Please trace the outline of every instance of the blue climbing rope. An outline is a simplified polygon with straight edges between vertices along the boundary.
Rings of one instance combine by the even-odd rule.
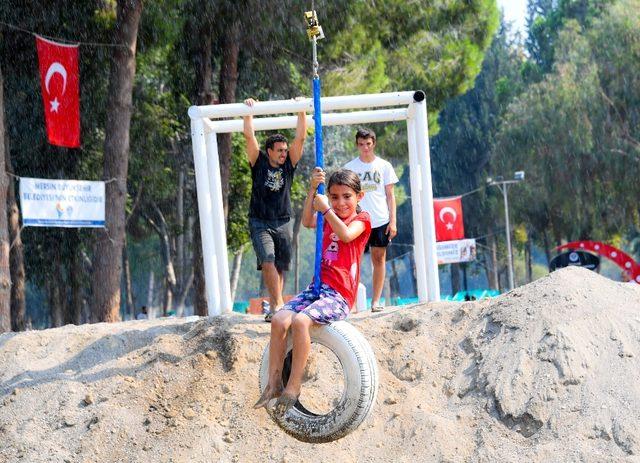
[[[316,74],[313,79],[314,118],[315,134],[315,163],[316,167],[324,168],[322,130],[321,113],[321,82],[319,76]],[[315,263],[314,280],[314,293],[319,296],[321,281],[320,274],[322,251],[323,229],[323,215],[317,211],[316,232]],[[317,191],[320,194],[324,194],[325,190],[324,184],[319,184]]]

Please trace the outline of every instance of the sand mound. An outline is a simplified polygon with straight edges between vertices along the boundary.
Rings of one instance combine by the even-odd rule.
[[[412,461],[633,461],[640,452],[640,286],[612,282],[586,270],[569,267],[491,301],[418,305],[350,318],[372,343],[380,369],[380,390],[373,414],[356,432],[334,443],[314,445],[300,443],[279,431],[264,412],[250,409],[257,396],[257,376],[261,353],[268,340],[269,326],[256,317],[233,315],[204,319],[145,321],[77,326],[0,336],[0,462],[105,462],[128,461],[177,462],[218,461],[225,462]],[[313,365],[309,381],[330,382],[333,375],[323,375],[322,361]]]

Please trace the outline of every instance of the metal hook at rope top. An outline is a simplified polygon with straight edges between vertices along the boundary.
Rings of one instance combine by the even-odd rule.
[[[313,67],[314,77],[318,76],[318,69],[319,67],[317,57],[317,49],[316,45],[318,40],[324,39],[324,34],[322,28],[319,24],[316,12],[313,8],[313,1],[312,3],[312,10],[304,13],[305,21],[307,25],[307,34],[309,38],[313,43]]]

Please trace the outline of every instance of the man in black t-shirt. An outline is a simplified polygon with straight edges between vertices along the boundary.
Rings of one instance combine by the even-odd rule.
[[[263,279],[270,296],[270,311],[265,318],[269,322],[272,315],[284,305],[283,294],[284,271],[289,270],[291,255],[291,232],[289,224],[291,213],[290,195],[293,177],[297,165],[302,155],[307,126],[305,112],[299,112],[295,137],[289,149],[287,139],[281,134],[272,135],[266,139],[265,151],[260,150],[253,125],[253,116],[245,116],[243,133],[247,144],[247,157],[251,167],[252,177],[252,188],[249,212],[249,226],[252,243],[257,257],[258,270],[261,270]],[[245,104],[252,106],[256,100],[246,99]]]

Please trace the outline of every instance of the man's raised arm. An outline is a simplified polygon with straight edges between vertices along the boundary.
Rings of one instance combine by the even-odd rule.
[[[304,111],[298,113],[298,116],[295,137],[291,144],[289,152],[289,158],[294,167],[300,160],[302,156],[303,151],[304,143],[306,137],[307,127],[306,114]]]
[[[259,155],[259,144],[255,136],[255,132],[253,124],[253,115],[243,117],[244,124],[243,125],[243,133],[246,143],[246,152],[247,158],[251,166],[253,166],[257,160]],[[255,101],[254,99],[250,98],[244,101],[245,104],[252,107]]]

